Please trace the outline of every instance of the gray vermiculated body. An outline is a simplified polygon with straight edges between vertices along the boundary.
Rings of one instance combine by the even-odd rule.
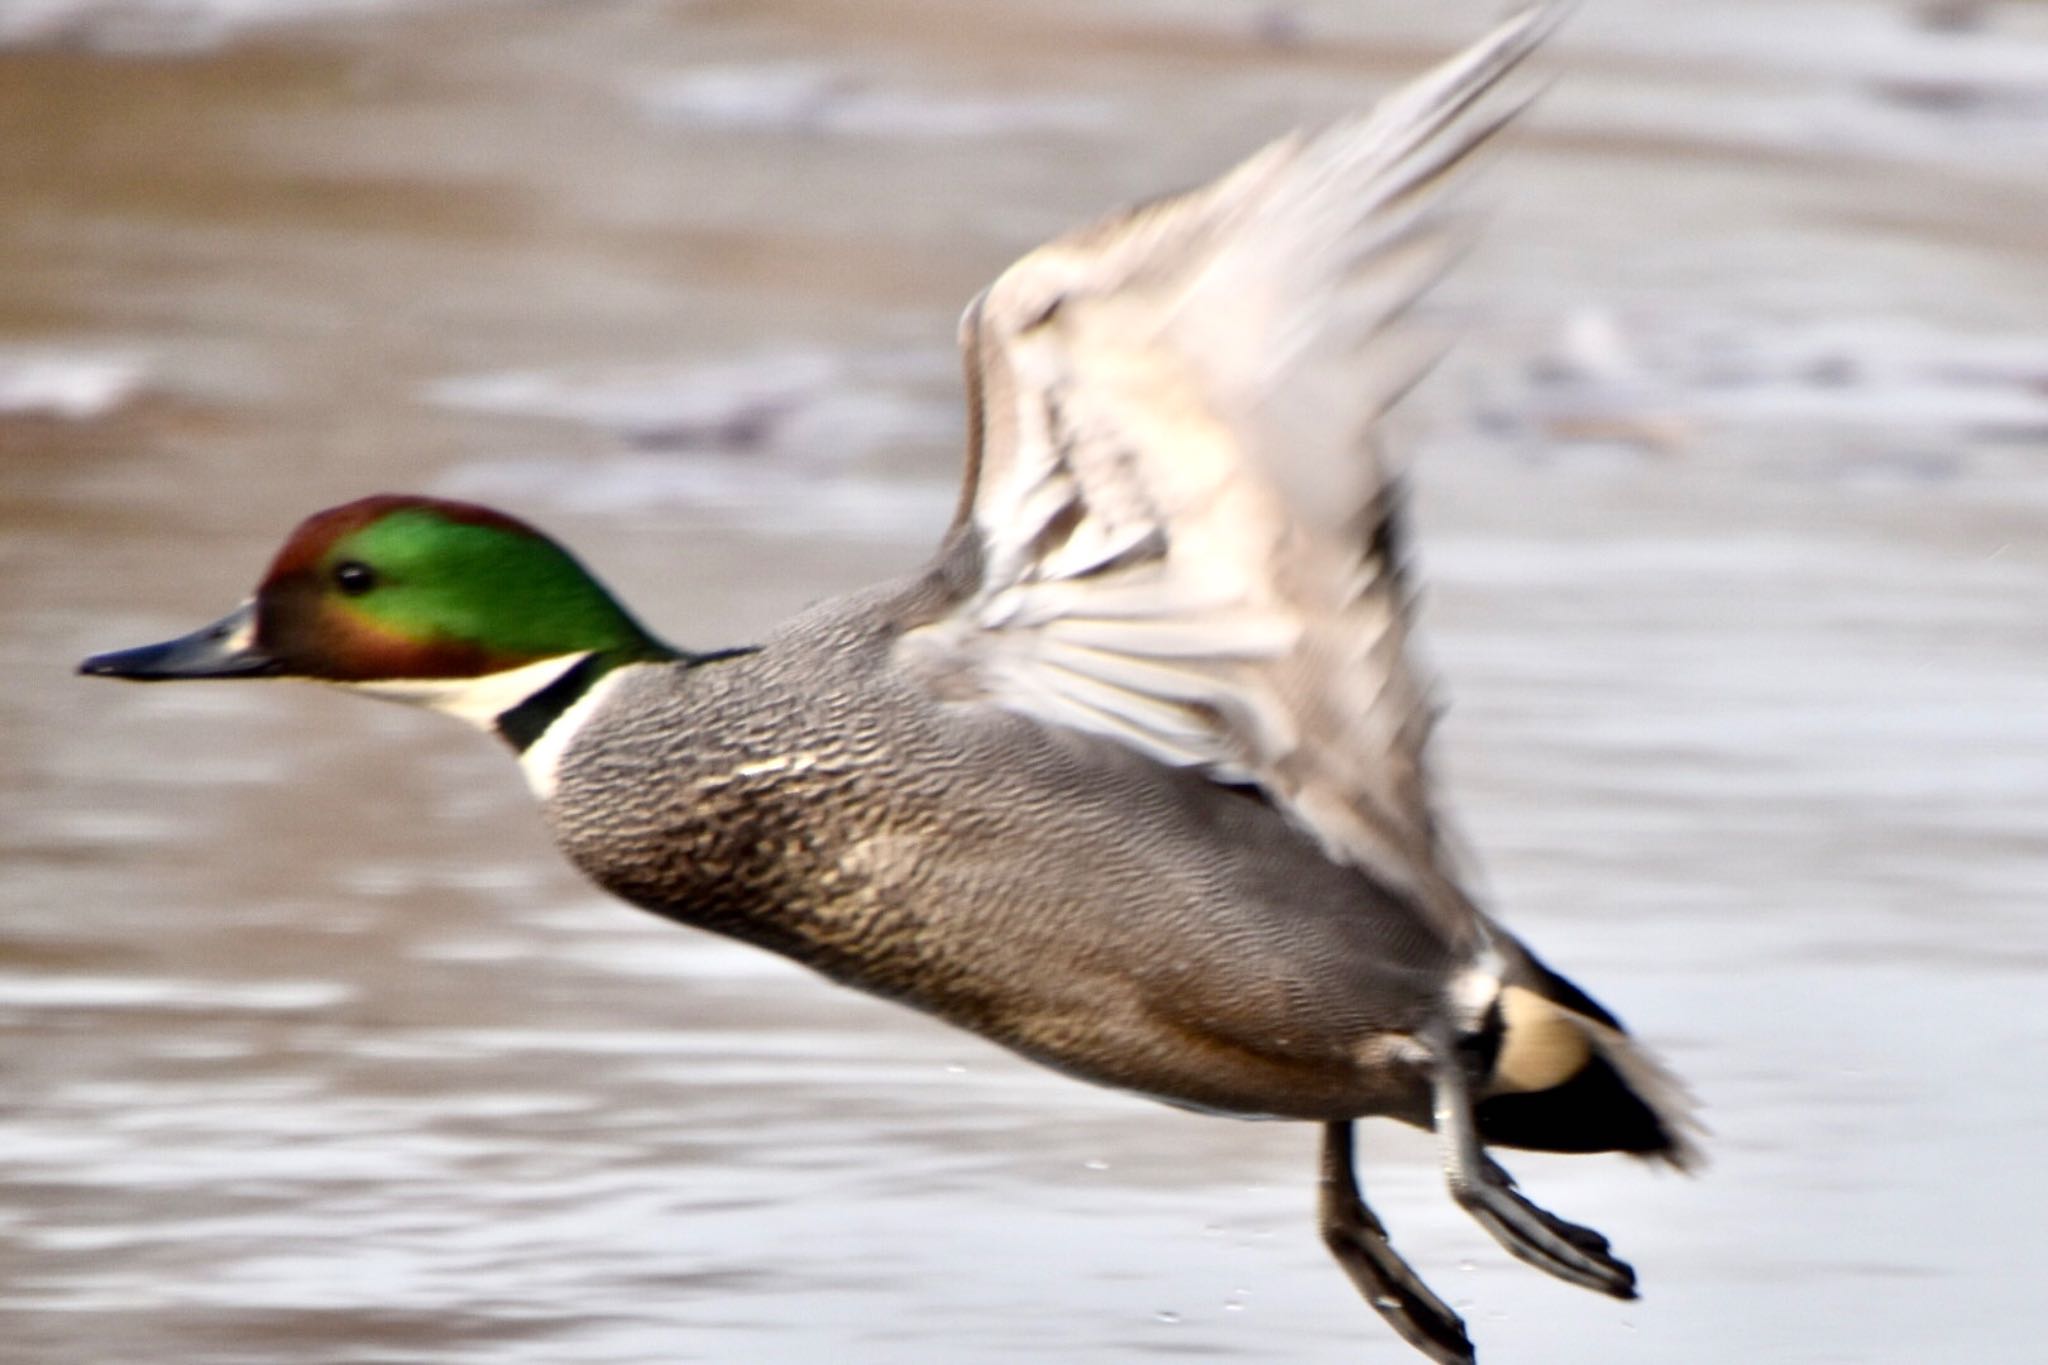
[[[1423,920],[1364,875],[1332,863],[1266,803],[1098,739],[1041,725],[985,704],[938,701],[898,670],[890,651],[905,623],[917,621],[936,586],[920,579],[829,602],[791,621],[755,653],[706,665],[630,667],[565,753],[546,813],[565,852],[593,880],[626,900],[670,918],[772,949],[842,982],[934,1014],[1057,1069],[1178,1104],[1232,1114],[1322,1119],[1382,1114],[1427,1124],[1427,1085],[1419,1070],[1387,1061],[1430,1014],[1453,963]]]

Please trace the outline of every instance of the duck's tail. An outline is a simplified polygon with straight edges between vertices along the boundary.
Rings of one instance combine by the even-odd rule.
[[[1704,1132],[1687,1087],[1651,1053],[1631,1037],[1612,1014],[1517,943],[1509,946],[1511,958],[1486,1026],[1492,1053],[1492,1072],[1475,1108],[1480,1137],[1488,1144],[1563,1152],[1617,1151],[1691,1170],[1703,1163],[1698,1141]]]

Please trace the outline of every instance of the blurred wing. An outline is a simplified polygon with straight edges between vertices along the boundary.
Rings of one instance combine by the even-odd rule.
[[[1449,191],[1466,159],[1522,106],[1496,92],[1556,21],[1555,8],[1525,10],[1474,46],[1351,121],[1271,145],[1216,182],[1056,241],[1015,263],[970,309],[962,325],[973,407],[972,456],[951,548],[974,562],[949,613],[904,636],[903,659],[937,690],[1116,739],[1168,764],[1201,767],[1223,781],[1254,783],[1337,857],[1413,893],[1454,943],[1472,935],[1476,913],[1444,872],[1423,763],[1431,705],[1406,656],[1410,600],[1401,572],[1396,491],[1373,440],[1376,420],[1433,363],[1442,346],[1408,315],[1471,234]]]

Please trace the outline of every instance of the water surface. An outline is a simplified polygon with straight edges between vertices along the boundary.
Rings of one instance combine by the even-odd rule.
[[[1344,110],[1482,27],[1486,6],[1097,0],[275,6],[50,0],[0,23],[0,693],[0,1361],[403,1362],[1409,1360],[1316,1244],[1309,1129],[1203,1120],[1045,1075],[963,1036],[603,900],[558,863],[504,755],[438,719],[291,687],[128,689],[71,678],[77,657],[182,631],[232,606],[297,516],[370,490],[409,488],[496,501],[557,531],[663,631],[699,647],[743,641],[806,600],[920,561],[947,515],[959,459],[952,318],[1020,250],[1117,202],[1196,180],[1284,127]],[[1644,1274],[1642,1303],[1597,1300],[1513,1264],[1444,1199],[1425,1138],[1368,1130],[1366,1182],[1410,1258],[1467,1314],[1488,1362],[2027,1360],[2048,1326],[2040,1295],[2048,792],[2048,179],[2048,6],[1614,0],[1579,15],[1560,44],[1561,80],[1499,172],[1500,228],[1457,288],[1472,339],[1412,404],[1429,653],[1448,685],[1443,779],[1503,916],[1658,1045],[1707,1101],[1715,1166],[1698,1182],[1656,1177],[1619,1159],[1516,1158],[1542,1202],[1607,1231]]]

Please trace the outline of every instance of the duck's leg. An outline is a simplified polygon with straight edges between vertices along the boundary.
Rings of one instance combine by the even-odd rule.
[[[1372,1306],[1407,1341],[1440,1365],[1472,1365],[1475,1357],[1461,1319],[1422,1283],[1415,1273],[1393,1249],[1383,1226],[1362,1200],[1354,1175],[1352,1122],[1342,1121],[1324,1124],[1320,1176],[1320,1230],[1328,1248]]]
[[[1433,1072],[1435,1128],[1442,1143],[1448,1185],[1455,1200],[1514,1256],[1566,1281],[1622,1299],[1636,1298],[1634,1270],[1610,1254],[1608,1240],[1597,1231],[1565,1221],[1530,1202],[1517,1189],[1511,1175],[1486,1155],[1478,1137],[1465,1058],[1460,1048],[1439,1046]]]

